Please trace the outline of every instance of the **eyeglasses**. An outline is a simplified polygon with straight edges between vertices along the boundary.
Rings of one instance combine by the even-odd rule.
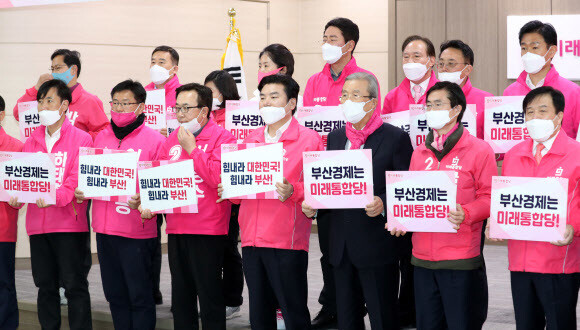
[[[55,66],[51,66],[49,69],[49,71],[54,72],[60,70],[61,68],[65,68],[68,66],[64,65],[57,65]]]
[[[110,101],[109,103],[112,108],[119,108],[119,107],[124,109],[131,105],[139,104],[141,104],[137,102],[129,103],[123,103],[115,101]]]
[[[356,93],[351,95],[344,93],[339,97],[339,101],[342,102],[344,102],[349,99],[354,102],[359,102],[363,101],[364,98],[371,98],[371,96],[370,95],[364,96],[366,95],[361,95]]]
[[[191,108],[192,109],[197,108],[203,108],[199,106],[176,106],[172,108],[174,109],[176,114],[183,113],[185,114],[189,112]]]
[[[468,63],[450,62],[445,63],[447,62],[440,61],[437,65],[437,68],[440,70],[446,68],[449,70],[453,70],[456,66],[460,64],[464,64],[467,65]]]
[[[441,109],[443,105],[450,105],[450,103],[448,102],[436,102],[432,103],[428,102],[427,104],[426,102],[425,108],[427,111],[432,109],[435,110],[439,110]]]

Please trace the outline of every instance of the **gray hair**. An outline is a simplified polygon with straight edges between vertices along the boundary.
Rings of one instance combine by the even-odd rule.
[[[352,74],[351,74],[346,78],[345,82],[351,80],[362,80],[367,81],[368,85],[367,91],[369,94],[371,98],[377,98],[378,96],[378,83],[376,79],[372,74],[365,72],[357,72]]]

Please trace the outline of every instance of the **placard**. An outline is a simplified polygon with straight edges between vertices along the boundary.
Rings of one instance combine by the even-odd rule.
[[[230,132],[236,138],[238,143],[240,143],[256,129],[265,125],[259,112],[259,101],[236,101],[226,100],[225,121],[225,129]]]
[[[410,124],[410,135],[412,144],[414,149],[425,143],[426,137],[430,130],[427,123],[425,112],[425,105],[421,104],[410,104],[409,116]]]
[[[31,101],[29,102],[19,102],[17,106],[18,106],[19,123],[20,133],[20,140],[25,142],[27,138],[31,136],[34,131],[40,126],[41,126],[39,117],[37,101]]]
[[[166,127],[166,114],[165,93],[165,89],[158,89],[154,90],[147,91],[147,95],[145,103],[145,107],[144,112],[146,116],[145,124],[152,129],[159,130]]]
[[[314,209],[335,209],[364,208],[373,201],[373,183],[372,150],[368,149],[359,149],[355,150],[317,151],[303,152],[304,194],[305,202]]]
[[[222,152],[221,159],[221,179],[224,190],[222,196],[225,199],[277,199],[279,196],[276,191],[275,183],[283,182],[283,156],[284,152],[282,143],[269,144],[259,143],[246,144],[223,144],[221,148]]]
[[[530,136],[525,125],[525,116],[522,108],[524,96],[504,96],[502,97],[485,97],[484,128],[484,140],[489,143],[495,153],[507,153],[510,149]]]
[[[381,119],[382,119],[384,123],[388,123],[396,127],[400,128],[409,134],[410,134],[410,110],[405,110],[407,111],[402,111],[385,114],[381,115]]]
[[[194,175],[194,164],[192,159],[187,160],[171,161],[167,160],[161,161],[149,161],[139,162],[139,183],[142,209],[148,209],[155,213],[198,213],[196,186]]]
[[[121,150],[81,147],[79,150],[79,160],[78,187],[84,194],[85,198],[121,196],[132,196],[136,194],[136,188],[138,153]]]
[[[339,106],[318,106],[314,107],[299,107],[296,112],[295,116],[299,123],[305,127],[312,129],[319,133],[323,141],[324,146],[326,149],[328,134],[331,132],[344,126],[346,122],[343,111],[341,110]]]
[[[410,232],[436,232],[455,233],[454,225],[448,220],[449,211],[456,211],[456,200],[457,186],[455,182],[455,171],[386,171],[386,194],[388,230],[395,229]]]
[[[490,226],[490,238],[551,242],[554,241],[563,240],[567,221],[568,187],[568,178],[550,178],[494,176],[492,180]]]
[[[52,205],[56,204],[56,191],[57,189],[55,175],[55,158],[54,154],[40,153],[16,152],[0,152],[0,180],[2,183],[2,188],[0,191],[0,201],[8,202],[13,197],[18,197],[18,202],[23,203],[36,203],[37,200],[42,198],[47,204]]]

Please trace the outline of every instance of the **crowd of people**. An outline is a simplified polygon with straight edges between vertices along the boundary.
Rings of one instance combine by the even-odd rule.
[[[377,77],[359,66],[354,56],[359,37],[358,25],[346,18],[334,18],[324,26],[321,49],[326,65],[310,77],[301,96],[299,84],[293,79],[294,55],[282,44],[268,45],[259,55],[259,84],[254,96],[265,124],[246,137],[244,143],[282,143],[284,148],[283,181],[276,183],[278,199],[221,199],[221,145],[236,143],[234,136],[224,128],[226,101],[240,99],[234,78],[225,70],[212,71],[202,83],[179,83],[179,53],[169,45],[153,49],[150,65],[151,83],[145,86],[131,79],[116,84],[110,92],[111,121],[106,117],[102,101],[80,85],[81,63],[79,52],[59,48],[50,56],[52,73],[42,74],[17,102],[37,101],[41,126],[23,143],[0,129],[0,151],[53,153],[60,159],[55,206],[41,199],[27,205],[26,228],[30,241],[32,277],[38,290],[38,319],[43,329],[60,329],[61,323],[59,288],[64,288],[70,329],[92,329],[91,304],[87,278],[91,266],[90,227],[95,232],[102,284],[116,329],[155,329],[156,305],[164,302],[159,288],[161,263],[160,227],[165,221],[171,277],[171,308],[175,329],[199,329],[199,318],[204,329],[226,329],[226,319],[239,315],[245,279],[249,300],[251,329],[364,329],[367,313],[372,329],[482,329],[488,313],[488,285],[483,248],[489,225],[492,176],[498,176],[498,159],[502,159],[501,175],[525,177],[568,177],[568,219],[564,240],[549,243],[509,240],[507,246],[516,327],[522,329],[576,329],[576,307],[580,285],[580,214],[580,142],[576,141],[580,120],[580,86],[560,76],[551,62],[557,52],[557,34],[552,25],[531,20],[518,33],[524,71],[502,94],[525,96],[522,111],[530,137],[503,155],[497,155],[483,138],[485,99],[493,94],[473,87],[470,76],[475,70],[473,49],[462,40],[449,40],[440,45],[439,52],[427,37],[411,35],[402,44],[402,68],[406,78],[382,99]],[[198,213],[156,214],[142,207],[139,194],[109,201],[88,199],[78,187],[79,147],[139,151],[139,161],[193,159],[197,187]],[[344,114],[346,125],[329,133],[326,150],[372,149],[373,201],[363,209],[314,209],[304,201],[303,152],[325,150],[320,134],[301,125],[293,115],[300,106],[337,106]],[[457,206],[447,214],[457,233],[407,233],[399,229],[387,230],[385,171],[436,171],[454,167],[457,173]],[[0,204],[0,329],[17,329],[19,321],[14,271],[18,211],[24,205],[14,198]],[[423,104],[429,130],[425,143],[413,149],[408,133],[383,121],[379,115],[408,110],[411,104]],[[318,298],[322,308],[313,319],[308,308],[308,251],[313,219],[317,221],[324,285]],[[147,127],[144,114],[147,91],[164,89],[166,106],[174,109],[181,127],[170,133]],[[477,105],[477,137],[470,134],[461,121],[468,103]],[[5,123],[5,102],[0,96],[0,122]],[[17,104],[13,111],[15,120],[20,119]]]

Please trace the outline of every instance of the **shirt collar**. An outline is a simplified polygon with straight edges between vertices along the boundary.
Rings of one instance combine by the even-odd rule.
[[[541,142],[544,146],[545,147],[542,152],[544,155],[548,153],[552,146],[556,138],[560,133],[562,129],[560,128],[557,134],[556,134],[551,138],[543,142]],[[532,155],[535,155],[537,146],[540,142],[533,141],[532,151]]]
[[[531,79],[529,74],[527,74],[526,77],[526,84],[529,88],[533,90],[533,89],[538,88],[543,86],[545,81],[545,78],[539,81],[537,85],[534,85]]]
[[[422,93],[421,95],[425,94],[426,91],[430,81],[431,77],[428,78],[430,79],[427,79],[419,84],[418,85],[421,87],[421,91]],[[414,82],[410,81],[410,87],[411,93],[414,97],[414,93],[413,89],[417,84],[413,83]],[[433,74],[432,72],[431,74]]]
[[[265,141],[267,143],[277,143],[282,135],[288,128],[289,127],[291,122],[292,122],[292,118],[288,119],[286,123],[276,131],[275,137],[271,137],[269,133],[268,134],[268,129],[269,125],[267,125],[264,131]]]

